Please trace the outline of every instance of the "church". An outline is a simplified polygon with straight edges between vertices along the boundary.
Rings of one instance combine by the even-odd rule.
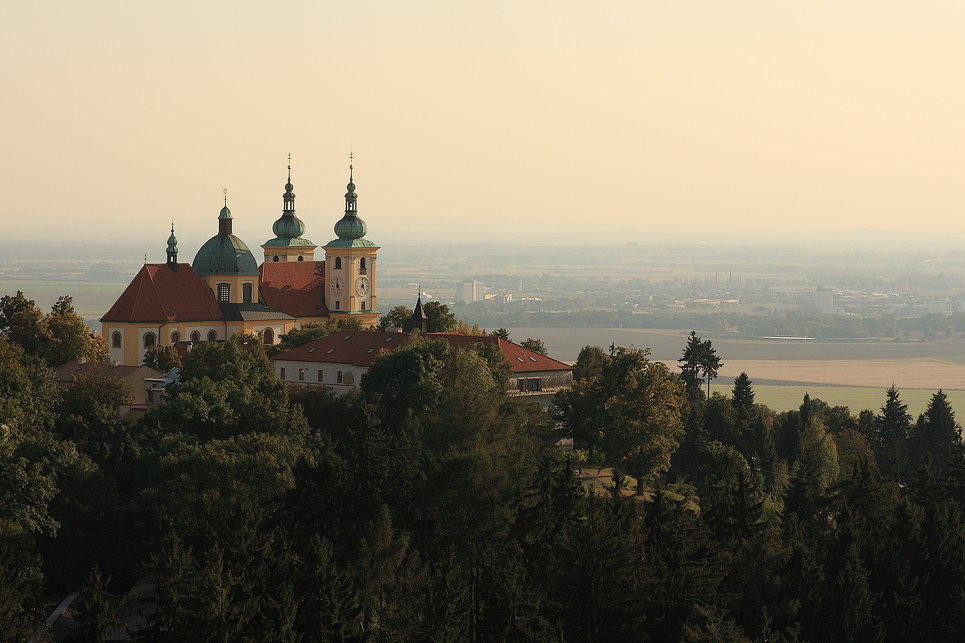
[[[274,237],[263,243],[264,259],[260,267],[246,243],[232,233],[232,215],[226,201],[218,216],[218,233],[201,246],[191,264],[178,262],[178,245],[173,226],[166,246],[167,262],[144,265],[100,322],[111,361],[137,367],[150,346],[225,340],[237,333],[259,334],[267,347],[277,343],[285,332],[311,322],[323,323],[335,317],[356,317],[364,327],[374,327],[378,318],[376,290],[376,262],[378,246],[365,238],[367,226],[358,215],[352,165],[345,200],[344,216],[333,226],[337,237],[323,247],[324,260],[315,261],[316,245],[304,237],[305,225],[295,214],[295,200],[289,164],[282,213],[272,226]]]

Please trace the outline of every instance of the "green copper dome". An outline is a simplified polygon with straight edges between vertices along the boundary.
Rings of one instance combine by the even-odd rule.
[[[272,230],[276,237],[263,244],[267,246],[315,246],[311,241],[300,237],[305,231],[305,224],[295,215],[293,186],[291,180],[291,165],[288,166],[289,173],[283,197],[283,212],[281,217],[273,223]]]
[[[250,250],[242,240],[232,234],[226,235],[219,234],[207,241],[198,252],[192,265],[193,269],[198,275],[255,276],[259,274],[256,261]]]
[[[326,247],[376,247],[374,243],[364,239],[367,229],[365,222],[357,214],[357,196],[355,192],[355,186],[351,172],[352,168],[350,165],[350,181],[347,186],[347,192],[345,196],[345,214],[335,225],[334,230],[339,238],[328,243]]]
[[[286,213],[274,222],[272,229],[277,238],[291,240],[302,236],[305,230],[305,224],[295,215]]]
[[[232,234],[232,217],[226,203],[219,216],[219,233],[207,241],[199,250],[195,257],[192,267],[198,275],[255,276],[259,274],[256,260],[247,246],[242,240]]]
[[[356,215],[352,215],[346,214],[342,219],[335,224],[334,229],[339,239],[348,240],[354,240],[363,238],[367,231],[367,225]]]

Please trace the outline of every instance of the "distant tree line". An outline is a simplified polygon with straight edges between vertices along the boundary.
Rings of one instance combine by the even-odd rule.
[[[683,311],[667,312],[637,312],[626,310],[606,310],[588,309],[554,312],[526,311],[520,303],[503,307],[511,310],[496,311],[481,305],[461,307],[457,311],[470,322],[483,326],[529,327],[616,328],[652,328],[656,329],[699,328],[707,334],[739,333],[747,338],[773,336],[805,336],[823,339],[875,337],[885,339],[901,338],[905,331],[923,332],[932,340],[965,332],[965,313],[942,314],[931,313],[918,318],[896,320],[894,315],[858,318],[835,315],[821,315],[791,311],[778,315],[753,315],[729,312],[700,313]]]

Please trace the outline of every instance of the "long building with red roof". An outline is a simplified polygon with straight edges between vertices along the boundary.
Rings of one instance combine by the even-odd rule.
[[[263,244],[264,260],[260,268],[246,243],[232,233],[233,218],[226,201],[218,217],[218,233],[200,247],[192,264],[178,262],[178,244],[172,223],[165,264],[145,264],[100,322],[112,361],[125,365],[140,366],[149,347],[156,345],[176,345],[183,350],[198,341],[222,341],[237,333],[259,334],[266,345],[276,344],[284,333],[308,323],[322,323],[334,317],[355,317],[366,327],[373,327],[379,316],[376,293],[376,263],[378,246],[364,238],[367,228],[357,213],[357,197],[351,169],[344,216],[335,225],[336,238],[324,246],[325,261],[314,261],[315,244],[303,237],[305,225],[295,214],[290,164],[281,217],[272,226],[274,237]]]
[[[358,386],[361,377],[381,354],[403,345],[416,335],[387,331],[341,331],[273,356],[277,376],[284,381],[307,386],[325,386],[344,392]],[[572,366],[496,336],[472,336],[453,332],[449,333],[424,333],[422,337],[442,339],[453,345],[465,348],[471,345],[494,344],[498,346],[511,370],[509,389],[546,406],[556,392],[572,384]]]

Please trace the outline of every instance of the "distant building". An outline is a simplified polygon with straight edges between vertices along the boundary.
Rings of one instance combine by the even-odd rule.
[[[162,376],[161,372],[146,366],[134,366],[112,365],[98,362],[72,361],[61,366],[55,370],[55,378],[59,386],[68,388],[76,381],[81,378],[93,376],[100,376],[123,381],[129,385],[132,391],[132,396],[128,404],[121,406],[116,409],[119,420],[126,421],[130,419],[132,411],[137,412],[144,412],[149,405],[155,404],[149,391],[152,387],[147,381]]]
[[[834,305],[833,298],[833,289],[829,287],[818,287],[815,292],[815,308],[818,312],[825,313],[829,313],[833,312]]]
[[[476,280],[467,280],[456,285],[456,292],[455,301],[458,303],[472,303],[481,299],[478,285]]]
[[[198,251],[192,264],[178,263],[178,244],[172,223],[165,264],[145,264],[101,321],[111,360],[131,367],[142,364],[147,349],[155,345],[176,345],[182,342],[222,341],[238,333],[260,334],[266,346],[278,343],[280,335],[310,322],[323,322],[336,317],[353,317],[367,327],[374,326],[379,316],[376,306],[376,263],[378,246],[364,238],[368,227],[359,217],[351,165],[344,215],[334,226],[337,237],[324,246],[325,261],[314,261],[315,244],[303,237],[305,225],[295,214],[290,164],[281,217],[271,227],[275,237],[263,243],[264,261],[260,267],[246,244],[232,233],[233,218],[226,201],[218,217],[218,234],[210,238]]]
[[[319,339],[273,357],[277,377],[286,382],[310,386],[325,386],[344,392],[358,386],[362,376],[382,352],[398,348],[410,340],[412,335],[395,332],[371,331],[344,331]],[[503,354],[505,362],[513,369],[508,389],[547,407],[557,391],[572,384],[572,366],[527,349],[515,343],[492,336],[471,336],[458,333],[425,333],[425,337],[432,339],[443,339],[455,346],[464,347],[475,344],[497,344]]]

